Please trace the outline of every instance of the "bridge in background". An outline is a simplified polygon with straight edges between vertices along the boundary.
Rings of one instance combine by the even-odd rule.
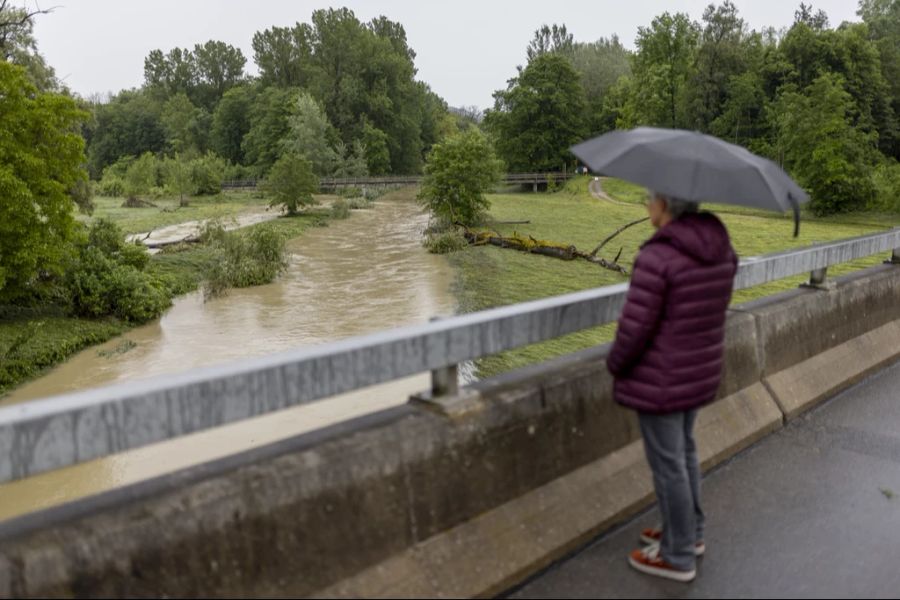
[[[357,178],[352,177],[344,178],[321,178],[320,183],[321,191],[328,192],[351,187],[366,188],[392,186],[417,185],[421,184],[423,177],[419,175],[399,176],[365,177]],[[540,186],[546,186],[550,180],[557,184],[574,177],[574,173],[554,172],[545,173],[508,173],[503,176],[502,182],[508,185],[532,186],[533,191],[537,191]],[[229,180],[222,183],[222,190],[255,190],[260,181],[255,179],[246,179],[244,180]]]

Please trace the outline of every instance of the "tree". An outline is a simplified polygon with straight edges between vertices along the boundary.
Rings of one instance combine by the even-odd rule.
[[[169,147],[176,153],[201,153],[206,150],[211,120],[210,115],[204,110],[195,106],[183,92],[170,97],[163,107],[161,118],[161,122],[166,132]]]
[[[864,24],[845,24],[836,30],[820,29],[811,26],[804,21],[799,21],[787,32],[778,49],[787,67],[782,81],[804,89],[822,75],[832,73],[840,75],[846,89],[852,97],[856,107],[849,112],[854,125],[867,133],[877,132],[882,149],[891,153],[898,140],[898,123],[890,100],[891,88],[883,76],[878,48],[869,38],[868,27]]]
[[[91,174],[95,177],[99,177],[105,167],[116,162],[119,158],[127,156],[138,156],[146,152],[157,153],[166,150],[166,134],[161,121],[162,106],[147,93],[131,91],[123,91],[106,104],[95,105],[94,110],[95,123],[89,146],[89,163]]]
[[[283,205],[287,209],[289,216],[298,213],[298,208],[318,204],[313,195],[318,189],[318,180],[312,170],[310,162],[304,158],[293,154],[287,154],[275,161],[263,186],[264,191],[272,196],[271,206]]]
[[[573,65],[580,76],[591,116],[591,131],[604,131],[609,130],[600,123],[603,103],[607,95],[620,78],[631,73],[631,54],[620,42],[617,36],[613,35],[610,39],[602,38],[592,43],[575,43],[573,55]]]
[[[339,160],[339,156],[332,147],[331,141],[337,137],[324,111],[309,93],[304,92],[297,95],[288,120],[288,133],[280,142],[285,152],[295,154],[304,158],[311,163],[314,173],[319,177],[331,175],[336,167]]]
[[[853,99],[844,89],[841,76],[825,74],[818,78],[802,93],[792,86],[784,89],[775,106],[772,117],[777,135],[777,149],[785,165],[812,196],[811,207],[816,214],[826,214],[847,211],[864,207],[874,199],[875,191],[870,172],[875,155],[874,141],[872,136],[852,127],[848,119],[853,106]]]
[[[188,205],[187,196],[193,195],[198,191],[192,175],[192,166],[189,161],[184,156],[176,154],[175,158],[169,158],[164,161],[163,169],[167,188],[172,192],[180,196],[180,206],[184,207]]]
[[[50,13],[54,9],[44,10],[38,9],[30,11],[23,7],[10,6],[8,0],[1,0],[0,5],[0,54],[4,61],[19,65],[25,68],[32,83],[41,91],[55,91],[58,86],[53,69],[46,62],[43,57],[39,54],[33,32],[35,15]]]
[[[449,223],[474,224],[480,220],[491,205],[484,195],[500,178],[503,163],[496,157],[490,142],[477,130],[471,129],[455,135],[434,146],[428,158],[425,168],[425,177],[418,197],[435,215]]]
[[[582,141],[586,134],[586,102],[579,78],[569,60],[556,54],[545,54],[535,58],[514,82],[510,89],[494,92],[495,106],[485,116],[484,125],[494,137],[498,152],[512,171],[551,171],[559,169],[572,159],[568,149],[572,144]]]
[[[336,156],[336,164],[333,174],[336,177],[353,177],[357,178],[368,177],[369,173],[365,153],[365,148],[361,142],[357,140],[349,150],[343,142],[339,142],[335,150]]]
[[[699,34],[699,27],[684,13],[671,14],[664,13],[654,19],[649,27],[639,27],[636,42],[637,50],[634,61],[635,94],[632,98],[635,113],[641,124],[671,127],[684,126],[686,119],[685,94],[693,69],[695,52]]]
[[[142,155],[131,163],[126,170],[124,178],[124,192],[128,199],[137,199],[142,195],[147,195],[160,184],[160,164],[157,158],[153,154],[148,152]]]
[[[281,87],[301,87],[309,84],[310,68],[312,30],[308,24],[297,23],[293,28],[275,27],[254,34],[252,41],[255,62],[259,68],[261,81],[265,85],[275,85]]]
[[[290,130],[289,119],[297,90],[286,88],[269,87],[259,93],[250,113],[250,129],[241,143],[246,165],[252,166],[259,176],[265,175],[281,154],[281,147],[278,141],[284,138]]]
[[[58,272],[61,260],[74,230],[73,203],[69,192],[78,182],[87,178],[84,169],[84,142],[79,133],[79,124],[89,116],[79,109],[72,99],[61,95],[39,92],[24,68],[0,61],[0,131],[4,132],[0,139],[0,301],[14,301],[28,294],[36,280],[44,274]]]
[[[535,31],[534,36],[526,51],[527,58],[529,63],[539,56],[549,53],[555,53],[570,59],[573,59],[575,46],[573,35],[568,32],[564,24],[560,26],[553,24],[552,27],[544,24],[541,28]]]
[[[210,133],[210,147],[217,153],[235,164],[244,164],[244,152],[242,148],[243,139],[251,129],[251,111],[258,93],[255,86],[243,85],[228,90],[219,102],[213,115]]]
[[[879,54],[883,78],[889,87],[890,102],[895,116],[900,116],[900,0],[860,0],[858,13],[868,27],[869,37],[875,44]],[[900,141],[894,141],[891,147],[885,147],[883,135],[879,142],[883,150],[895,158],[900,159]]]
[[[225,92],[243,79],[243,70],[246,60],[239,49],[220,41],[211,40],[203,44],[196,44],[193,51],[176,47],[164,54],[160,49],[151,51],[145,60],[144,67],[145,83],[148,89],[164,99],[180,93],[187,95],[194,104],[211,111]]]
[[[727,98],[728,84],[733,77],[739,76],[747,71],[747,61],[751,54],[745,46],[749,39],[744,21],[738,15],[737,7],[729,0],[725,0],[720,6],[709,5],[703,15],[704,28],[700,34],[696,55],[694,72],[688,91],[687,105],[689,123],[699,130],[709,131],[710,124],[721,115]]]
[[[201,106],[211,110],[220,100],[227,91],[241,82],[246,59],[240,49],[220,41],[210,40],[203,44],[195,45],[193,53],[198,82],[195,101]]]
[[[369,123],[365,121],[363,129],[363,143],[368,170],[372,176],[383,175],[389,173],[391,168],[390,157],[390,153],[388,147],[388,137],[386,133]]]
[[[153,91],[164,99],[179,93],[190,95],[194,93],[197,82],[197,69],[194,55],[188,50],[175,47],[166,54],[158,49],[151,51],[145,59],[144,68],[145,85],[148,89]]]

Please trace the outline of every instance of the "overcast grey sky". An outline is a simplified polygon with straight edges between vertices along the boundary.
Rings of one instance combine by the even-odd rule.
[[[41,0],[41,6],[60,5],[53,13],[38,17],[35,30],[40,50],[69,88],[85,96],[139,86],[143,78],[143,60],[150,50],[189,47],[214,38],[241,48],[248,60],[247,71],[256,74],[251,44],[254,32],[276,25],[289,26],[298,21],[308,21],[313,10],[330,6],[351,8],[363,22],[382,14],[404,25],[411,46],[417,53],[418,78],[426,82],[451,105],[492,106],[492,92],[505,86],[505,81],[516,73],[515,66],[525,62],[525,49],[535,29],[544,23],[565,23],[577,41],[591,41],[617,33],[625,45],[632,48],[638,26],[648,25],[654,16],[664,12],[686,12],[697,21],[710,0],[525,0],[496,2],[469,0],[430,2],[423,0],[349,0],[338,3],[278,0]],[[734,0],[743,18],[754,28],[789,26],[800,0]],[[826,10],[833,25],[856,19],[856,0],[813,0],[814,8]]]

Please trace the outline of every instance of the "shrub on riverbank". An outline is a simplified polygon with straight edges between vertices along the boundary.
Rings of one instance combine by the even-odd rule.
[[[332,206],[330,213],[331,217],[335,219],[344,219],[349,218],[351,207],[347,200],[341,198],[336,200]]]
[[[286,243],[284,237],[270,227],[255,227],[245,234],[236,232],[226,233],[213,243],[219,257],[211,263],[203,288],[204,295],[207,299],[223,295],[230,287],[248,287],[272,282],[287,266]]]
[[[115,316],[125,321],[141,323],[157,317],[171,304],[171,293],[162,281],[145,271],[149,258],[144,248],[125,242],[123,233],[114,223],[100,218],[74,244],[73,253],[66,267],[66,274],[61,283],[63,294],[67,299],[74,315],[94,318],[106,316]]]

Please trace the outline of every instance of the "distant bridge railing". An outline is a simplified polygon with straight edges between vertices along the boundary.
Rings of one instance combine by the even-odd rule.
[[[321,178],[320,183],[320,189],[324,191],[345,187],[374,187],[392,185],[417,185],[421,184],[423,177],[418,175],[407,175],[403,176],[361,177],[333,178]],[[574,176],[574,173],[552,172],[545,173],[513,173],[504,175],[502,181],[507,184],[538,185],[546,184],[551,179],[556,183],[566,180]],[[224,190],[241,190],[256,189],[261,180],[254,179],[225,180],[220,187]]]
[[[452,392],[456,386],[455,369],[457,364],[615,321],[623,305],[628,284],[624,283],[435,321],[208,368],[13,405],[0,409],[0,481],[12,480],[177,437],[431,370],[436,393]],[[824,285],[827,267],[886,252],[892,252],[890,262],[900,265],[900,228],[879,233],[743,260],[736,275],[735,290],[809,272],[812,284]]]

